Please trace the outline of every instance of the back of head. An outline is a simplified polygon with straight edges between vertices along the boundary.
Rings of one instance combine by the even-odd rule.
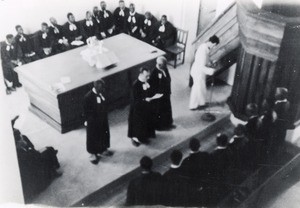
[[[246,108],[246,115],[249,117],[254,116],[258,114],[258,109],[257,104],[253,103],[251,103],[247,105]]]
[[[177,150],[173,150],[173,151],[170,156],[170,157],[172,164],[179,165],[181,161],[183,156],[181,151]]]
[[[199,150],[200,146],[200,143],[198,139],[194,138],[193,137],[190,141],[189,146],[191,150],[191,151],[195,152]]]
[[[228,143],[228,138],[226,134],[218,134],[216,139],[217,143],[218,146],[221,147],[226,147]]]
[[[142,169],[150,171],[152,167],[153,163],[151,158],[147,156],[145,156],[141,158],[140,162],[140,166]]]
[[[214,35],[210,37],[209,40],[211,43],[218,45],[220,41],[218,37],[215,35]]]

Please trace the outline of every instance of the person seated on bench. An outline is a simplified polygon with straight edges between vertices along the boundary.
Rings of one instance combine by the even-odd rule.
[[[152,159],[146,156],[144,156],[140,161],[141,175],[131,181],[130,182],[128,187],[127,194],[126,205],[156,205],[160,204],[161,198],[161,192],[162,177],[160,173],[154,172],[150,169],[152,169],[152,163],[153,165]]]
[[[65,51],[71,48],[70,47],[70,46],[67,39],[65,37],[63,29],[63,26],[58,24],[56,19],[53,17],[52,17],[49,19],[50,23],[49,31],[50,33],[54,38],[54,44],[55,52],[58,53]]]
[[[119,3],[119,7],[116,8],[113,14],[114,15],[115,23],[116,29],[115,27],[116,34],[122,33],[126,33],[126,23],[129,13],[129,8],[126,7],[125,4],[124,0],[120,0]]]
[[[91,37],[99,37],[100,33],[98,36],[99,30],[97,24],[93,21],[92,17],[92,13],[89,11],[87,11],[86,14],[86,18],[85,20],[81,22],[81,32],[83,36],[83,40],[86,42]]]
[[[112,14],[109,10],[106,9],[106,3],[105,1],[101,1],[100,4],[100,9],[98,15],[100,21],[99,26],[99,28],[101,36],[102,39],[113,36],[115,32],[114,18]]]
[[[54,48],[54,38],[50,32],[49,33],[49,28],[48,24],[44,22],[44,23],[41,24],[41,30],[39,31],[38,32],[35,39],[35,50],[38,54],[40,58],[44,58],[53,55],[54,53],[53,46]]]
[[[68,40],[69,43],[73,48],[84,44],[83,40],[83,36],[80,29],[80,25],[79,22],[76,22],[75,19],[74,15],[72,13],[68,13],[67,15],[68,21],[64,26],[64,31],[65,35]]]
[[[19,46],[22,52],[22,59],[23,59],[25,63],[29,63],[39,59],[37,55],[34,50],[34,46],[33,43],[32,38],[29,37],[29,35],[25,34],[21,25],[17,25],[15,28],[17,32],[17,34],[15,38],[16,45]]]
[[[6,88],[6,93],[11,95],[11,91],[15,91],[17,87],[21,87],[22,86],[20,82],[19,81],[18,75],[14,70],[14,68],[23,64],[22,56],[22,52],[20,48],[17,44],[14,43],[14,38],[12,34],[8,34],[6,37],[6,41],[5,42],[1,44],[1,58],[3,74]]]
[[[141,35],[141,40],[142,40],[150,44],[153,38],[154,32],[154,28],[157,23],[157,19],[150,13],[152,12],[147,11],[144,16],[144,19],[142,23],[140,31]]]
[[[174,43],[176,39],[176,29],[168,20],[166,15],[162,15],[161,19],[160,21],[156,23],[154,30],[154,36],[153,34],[152,44],[157,47],[163,50],[168,47],[174,44]]]
[[[129,11],[130,9],[129,15],[126,22],[127,26],[127,33],[133,37],[138,38],[139,40],[140,36],[140,32],[142,17],[140,14],[135,11],[135,6],[132,2],[129,6]]]

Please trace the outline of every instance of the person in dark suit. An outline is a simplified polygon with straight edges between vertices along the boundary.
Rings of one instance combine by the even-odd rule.
[[[15,37],[15,41],[17,46],[19,46],[23,54],[22,59],[25,63],[29,63],[39,59],[38,58],[38,57],[34,50],[34,47],[32,39],[26,34],[25,35],[21,25],[17,25],[15,28],[17,32],[17,34]]]
[[[81,32],[83,36],[83,40],[86,42],[88,38],[93,37],[98,37],[98,32],[99,32],[97,24],[93,21],[92,17],[92,13],[89,11],[87,11],[86,14],[86,18],[81,24]]]
[[[79,22],[76,22],[75,19],[74,15],[72,13],[68,13],[67,15],[68,21],[64,26],[64,32],[65,36],[67,39],[69,43],[73,48],[80,45],[84,44],[83,40],[83,36],[81,33],[80,26]]]
[[[170,169],[163,174],[163,179],[164,183],[163,187],[162,204],[166,206],[195,206],[198,204],[199,196],[199,192],[194,185],[186,175],[186,171],[182,164],[183,155],[182,155],[181,151],[177,150],[173,150],[170,156],[171,161],[171,165]]]
[[[216,177],[217,180],[222,180],[225,175],[228,168],[231,167],[232,152],[231,151],[228,147],[228,138],[226,134],[218,134],[216,138],[217,146],[215,150],[211,153],[211,160],[213,167],[213,176]]]
[[[125,5],[125,4],[124,0],[120,0],[119,3],[119,7],[116,8],[113,14],[114,15],[115,27],[116,34],[122,33],[126,33],[126,22],[129,14],[129,10]]]
[[[166,130],[176,127],[173,125],[172,108],[170,95],[171,97],[171,79],[167,66],[167,61],[165,57],[158,57],[156,60],[156,66],[152,71],[149,81],[150,86],[152,87],[153,95],[158,93],[164,95],[160,98],[155,100],[153,100],[152,104],[154,116],[154,121],[156,130]]]
[[[8,34],[6,37],[6,41],[1,45],[1,58],[3,74],[6,88],[6,93],[9,94],[13,91],[15,91],[17,87],[21,87],[22,85],[19,81],[18,75],[14,70],[15,67],[20,66],[23,64],[22,55],[23,57],[22,52],[19,46],[14,42],[14,38],[12,34]]]
[[[127,19],[127,31],[130,36],[131,34],[131,36],[139,39],[140,37],[140,33],[142,17],[140,14],[135,11],[135,6],[132,2],[129,7],[129,15]]]
[[[194,180],[200,180],[205,179],[210,172],[209,168],[211,167],[209,166],[210,160],[210,156],[207,152],[203,152],[199,151],[199,150],[201,146],[199,140],[193,137],[190,141],[189,145],[190,151],[190,155],[183,161],[182,166],[185,167],[186,171],[186,175]]]
[[[144,16],[144,22],[143,20],[142,25],[140,30],[140,34],[141,40],[145,41],[147,43],[151,44],[151,42],[153,38],[155,25],[157,24],[157,19],[150,13],[152,12],[147,11]]]
[[[255,139],[257,131],[258,119],[259,121],[258,109],[257,105],[255,103],[251,103],[246,106],[246,115],[248,116],[248,120],[245,126],[246,130],[246,135],[250,140]]]
[[[99,27],[100,22],[98,14],[99,14],[99,10],[98,6],[94,6],[93,8],[92,17],[93,20],[97,25]]]
[[[141,175],[131,181],[130,182],[127,191],[126,205],[132,206],[135,205],[157,205],[161,203],[161,199],[162,193],[161,194],[162,181],[162,177],[160,173],[155,172],[151,171],[153,162],[152,161],[150,157],[144,156],[140,161],[140,166],[142,170]]]
[[[39,31],[38,32],[35,39],[35,49],[38,54],[40,58],[44,58],[50,56],[54,54],[54,38],[50,32],[49,33],[49,28],[47,22],[46,24],[45,22],[41,24],[41,30]]]
[[[109,10],[106,9],[106,3],[105,1],[101,1],[100,4],[100,9],[98,15],[100,22],[99,29],[102,39],[113,36],[115,32],[114,18],[112,14]]]
[[[176,28],[167,20],[167,16],[163,14],[160,21],[156,23],[154,30],[153,41],[152,39],[152,44],[159,48],[163,50],[167,47],[171,46],[175,42],[176,38]]]
[[[86,143],[87,152],[91,154],[90,161],[94,164],[98,164],[100,157],[111,156],[112,152],[107,149],[110,147],[110,134],[108,120],[107,105],[107,101],[105,97],[105,84],[103,80],[98,80],[94,82],[94,86],[92,90],[87,93],[84,98],[84,114],[86,122],[85,124],[87,128],[86,129],[87,134]]]
[[[48,20],[50,21],[49,32],[54,38],[54,48],[56,53],[64,52],[65,51],[69,49],[70,49],[70,45],[69,45],[68,41],[65,36],[63,26],[58,24],[56,19],[53,17],[52,17]]]

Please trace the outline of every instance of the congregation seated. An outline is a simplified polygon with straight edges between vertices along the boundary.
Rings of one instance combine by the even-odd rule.
[[[150,13],[152,12],[147,11],[144,16],[144,21],[143,19],[142,25],[140,31],[141,35],[140,33],[141,40],[142,40],[150,44],[153,38],[154,32],[154,28],[157,23],[157,19]]]
[[[20,82],[19,81],[18,75],[14,70],[15,67],[20,66],[24,63],[22,59],[23,56],[20,47],[14,42],[14,38],[12,34],[8,34],[6,37],[6,41],[1,44],[1,58],[3,74],[4,79],[6,88],[6,93],[9,94],[13,91],[15,91],[17,87],[21,87],[22,86]]]
[[[109,10],[106,9],[106,3],[105,1],[101,1],[100,4],[100,9],[98,13],[98,17],[100,22],[99,25],[99,29],[101,36],[102,39],[113,36],[115,32],[114,18],[112,14]]]
[[[132,2],[129,7],[129,15],[127,21],[127,33],[133,37],[140,39],[140,33],[142,17],[140,14],[135,11],[135,6]]]
[[[86,42],[87,42],[88,39],[92,37],[99,37],[98,32],[99,34],[99,32],[98,28],[97,23],[94,22],[92,18],[92,13],[89,11],[87,11],[85,20],[82,21],[81,25],[81,29],[83,37],[83,41]]]
[[[25,198],[25,201],[30,201],[36,194],[40,192],[44,189],[51,183],[53,179],[62,175],[62,173],[58,172],[60,165],[56,156],[58,151],[51,147],[47,147],[42,150],[37,151],[27,136],[21,134],[20,130],[13,128],[14,135],[20,171],[22,181],[22,185]]]
[[[119,3],[119,7],[116,8],[113,14],[114,16],[115,26],[115,30],[116,34],[122,33],[126,33],[126,25],[127,19],[129,15],[129,8],[126,7],[125,4],[124,0],[120,0]]]
[[[17,34],[15,37],[15,41],[17,46],[21,49],[22,55],[22,59],[25,63],[29,63],[39,59],[38,58],[38,57],[34,50],[34,45],[31,37],[28,36],[30,35],[25,34],[21,25],[17,25],[15,28],[17,32]]]
[[[153,45],[163,50],[168,47],[175,43],[176,37],[176,29],[168,20],[166,15],[162,15],[161,20],[155,24],[154,31],[152,42]]]
[[[57,21],[54,17],[52,17],[48,20],[50,21],[49,32],[53,37],[54,38],[54,42],[55,52],[58,53],[65,51],[71,48],[70,47],[70,46],[67,39],[66,38],[64,34],[63,26],[58,24]]]
[[[35,39],[35,50],[41,59],[52,55],[55,53],[54,46],[54,39],[53,35],[49,32],[49,27],[47,23],[43,22],[41,25],[41,30],[37,32]]]
[[[131,181],[130,182],[128,187],[127,194],[126,205],[155,205],[160,204],[161,200],[161,191],[162,177],[160,173],[154,172],[150,169],[152,169],[152,163],[153,165],[152,159],[146,156],[144,156],[140,161],[141,175]]]
[[[65,36],[67,39],[69,43],[73,48],[81,45],[84,44],[83,40],[83,36],[81,33],[80,26],[79,22],[75,21],[75,18],[73,14],[72,13],[68,13],[67,16],[68,21],[64,26],[64,32]]]

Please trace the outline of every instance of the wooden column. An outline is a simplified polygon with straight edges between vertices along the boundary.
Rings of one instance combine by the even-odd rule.
[[[239,56],[238,56],[236,73],[233,87],[231,95],[228,100],[228,103],[234,116],[242,120],[246,119],[245,110],[247,103],[257,103],[260,109],[264,99],[273,97],[276,87],[285,87],[289,90],[291,106],[291,121],[293,122],[299,119],[300,113],[298,108],[300,97],[299,93],[300,81],[300,62],[299,58],[300,46],[300,36],[299,32],[300,18],[296,17],[286,17],[281,14],[276,14],[262,9],[258,9],[251,1],[243,0],[238,1],[237,16],[239,27],[239,35],[241,44]]]

